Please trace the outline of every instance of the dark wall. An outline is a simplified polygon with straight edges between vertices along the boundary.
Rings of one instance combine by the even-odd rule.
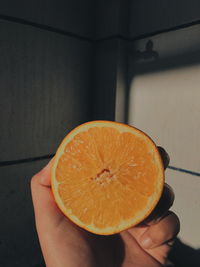
[[[175,0],[177,1],[170,0],[166,1],[154,0],[150,1],[144,0],[138,1],[130,1],[129,12],[129,37],[137,37],[148,34],[148,35],[152,33],[169,29],[186,24],[189,24],[198,21],[200,18],[199,10],[200,8],[200,4],[198,0],[189,0],[191,1],[183,0]]]
[[[92,21],[93,15],[93,1],[89,0],[79,1],[81,0],[72,0],[74,1],[66,0],[28,0],[30,1],[22,0],[15,1],[13,0],[0,0],[0,15],[6,17],[15,18],[30,22],[39,24],[42,26],[47,26],[58,29],[58,30],[68,32],[86,37],[91,37],[93,30],[93,25]]]
[[[134,38],[139,38],[144,35],[149,35],[156,32],[160,32],[177,27],[197,22],[200,20],[200,13],[199,15],[200,4],[198,0],[193,0],[189,1],[185,0],[175,0],[177,1],[170,0],[166,1],[154,0],[150,1],[144,0],[108,0],[110,1],[103,0],[96,3],[96,26],[95,35],[97,39],[113,36],[124,37],[128,40]]]
[[[89,95],[89,88],[90,78],[89,74],[91,61],[91,44],[88,42],[25,25],[0,20],[1,34],[0,50],[1,62],[0,68],[1,74],[0,106],[1,120],[1,138],[0,142],[1,150],[0,161],[21,159],[29,157],[37,157],[43,155],[54,153],[57,146],[66,131],[78,124],[88,119],[88,105],[86,105]]]
[[[90,34],[91,16],[90,12],[91,6],[89,1],[61,1],[0,1],[0,29],[1,33],[0,42],[0,145],[1,152],[0,157],[0,211],[1,215],[0,230],[0,267],[25,267],[44,266],[43,259],[41,254],[34,223],[34,218],[29,185],[32,176],[46,164],[67,132],[77,125],[91,119],[91,98],[90,100],[92,57],[92,42],[87,39]]]
[[[31,198],[29,182],[32,175],[40,170],[49,160],[39,160],[41,161],[5,166],[0,168],[1,175],[0,179],[0,210],[1,214],[0,231],[0,266],[5,267],[45,267],[38,240],[34,222],[34,217]]]

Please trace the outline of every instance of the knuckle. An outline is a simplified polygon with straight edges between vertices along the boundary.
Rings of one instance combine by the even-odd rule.
[[[38,182],[38,174],[34,174],[36,175],[32,176],[30,183],[31,189],[33,189]]]

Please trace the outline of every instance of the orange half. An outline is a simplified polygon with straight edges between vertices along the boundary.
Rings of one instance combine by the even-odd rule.
[[[162,193],[164,182],[164,171],[163,164],[158,149],[152,140],[143,132],[131,126],[117,122],[105,121],[91,121],[78,126],[67,135],[59,146],[53,161],[51,180],[53,195],[58,206],[64,214],[66,216],[77,225],[93,233],[104,235],[108,235],[120,232],[133,226],[144,220],[151,212],[159,201]]]

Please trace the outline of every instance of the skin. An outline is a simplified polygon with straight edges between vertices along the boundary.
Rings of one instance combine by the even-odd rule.
[[[103,267],[158,267],[164,265],[175,238],[179,231],[180,225],[178,217],[168,209],[172,206],[174,199],[174,195],[172,189],[166,184],[160,201],[155,209],[149,217],[141,224],[117,234],[109,236],[101,236],[90,233],[80,228],[67,219],[58,208],[54,200],[51,189],[50,180],[50,172],[52,161],[50,161],[40,172],[33,176],[31,183],[31,188],[35,217],[36,227],[44,259],[47,267]],[[159,148],[162,159],[166,168],[169,162],[169,158],[163,148]]]

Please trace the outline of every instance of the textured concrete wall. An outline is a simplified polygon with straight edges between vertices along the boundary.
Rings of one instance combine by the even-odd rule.
[[[155,140],[156,144],[164,147],[168,152],[171,158],[170,164],[171,168],[166,170],[166,180],[174,189],[176,197],[173,209],[179,216],[181,221],[181,231],[179,235],[180,239],[186,244],[196,249],[200,247],[200,238],[198,234],[200,221],[200,215],[199,211],[200,203],[199,195],[200,185],[200,164],[199,157],[200,141],[199,106],[200,92],[199,88],[200,80],[200,54],[198,36],[200,29],[199,25],[193,27],[170,33],[164,33],[130,43],[129,72],[129,103],[128,122],[146,132]]]
[[[142,0],[138,1],[130,1],[129,10],[129,37],[136,37],[141,36],[146,34],[148,35],[154,32],[161,31],[175,27],[185,24],[191,23],[200,19],[199,11],[200,5],[199,0],[193,0],[189,1],[185,0],[177,0],[175,1],[171,0],[167,1],[153,0],[151,1]]]
[[[0,267],[45,267],[40,249],[34,223],[34,218],[29,185],[31,177],[49,160],[40,160],[43,156],[47,158],[56,151],[58,145],[69,130],[81,123],[91,119],[91,104],[90,91],[91,87],[92,49],[93,43],[87,39],[91,34],[91,20],[90,7],[91,1],[33,1],[0,1],[0,28],[1,32],[0,51],[0,71],[1,75],[0,82],[0,147],[1,151],[0,160],[0,211],[1,215],[0,230]]]
[[[65,36],[25,25],[21,25],[17,23],[1,21],[1,37],[3,41],[0,44],[1,67],[0,113],[2,117],[0,129],[1,135],[0,143],[1,149],[0,161],[21,159],[54,153],[57,146],[67,131],[71,129],[76,125],[88,119],[89,104],[89,93],[91,54],[91,43],[66,36]]]
[[[0,16],[15,18],[19,20],[24,20],[24,22],[27,22],[39,24],[44,27],[45,26],[55,28],[61,31],[68,32],[74,34],[80,35],[84,37],[90,37],[93,33],[93,25],[92,21],[93,15],[94,10],[93,1],[89,0],[79,1],[81,0],[72,0],[74,1],[66,0],[47,0],[49,1],[31,0],[27,1],[23,0],[13,1],[15,0],[2,0],[0,3]]]

